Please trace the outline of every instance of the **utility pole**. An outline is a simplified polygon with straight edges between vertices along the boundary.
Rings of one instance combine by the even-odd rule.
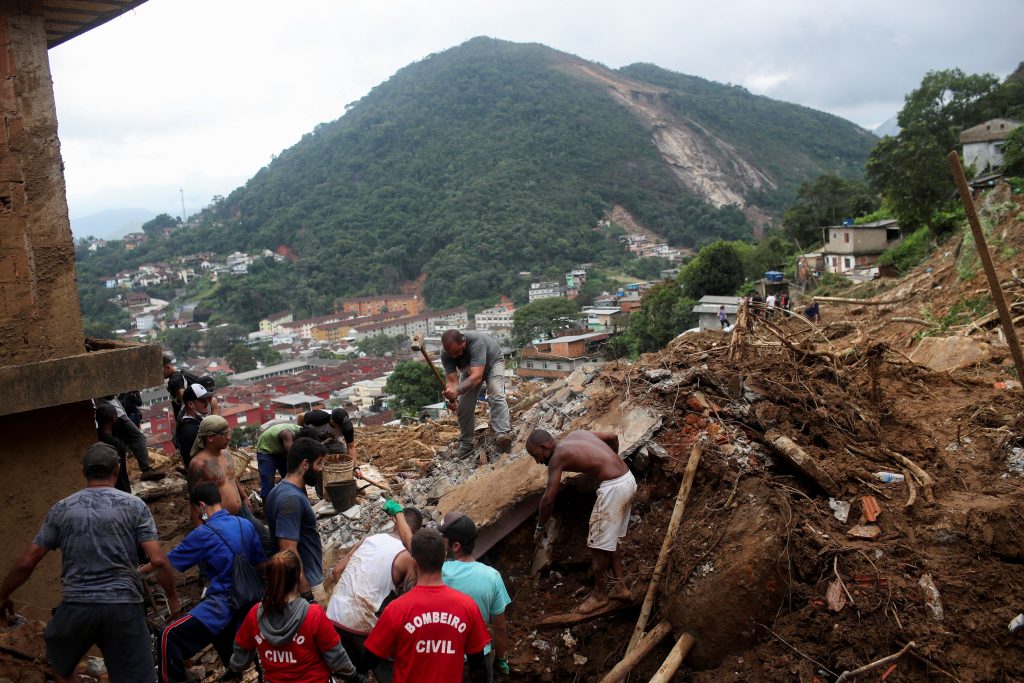
[[[184,200],[183,193],[183,189],[179,189],[180,196],[181,200],[182,210],[182,214],[181,218],[183,223],[185,222],[187,217]]]

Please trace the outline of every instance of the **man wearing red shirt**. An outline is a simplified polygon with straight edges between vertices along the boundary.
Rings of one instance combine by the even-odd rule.
[[[441,535],[434,529],[420,529],[413,537],[410,551],[419,571],[416,587],[387,606],[365,642],[368,658],[394,659],[394,683],[449,683],[462,680],[464,656],[468,658],[471,681],[478,683],[486,680],[484,649],[490,639],[478,607],[471,597],[443,585],[442,568],[446,555],[445,543]]]

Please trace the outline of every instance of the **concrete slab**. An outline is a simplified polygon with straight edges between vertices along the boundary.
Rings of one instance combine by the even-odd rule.
[[[619,436],[620,455],[624,458],[632,455],[635,450],[647,443],[662,426],[663,417],[645,407],[632,405],[627,401],[623,401],[611,407],[606,412],[584,428],[594,431],[614,432]]]

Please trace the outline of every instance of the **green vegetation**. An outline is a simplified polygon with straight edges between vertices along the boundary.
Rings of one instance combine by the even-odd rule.
[[[746,275],[741,251],[735,243],[720,241],[704,247],[698,254],[679,274],[679,281],[684,292],[694,300],[706,295],[727,295],[735,292],[746,279]]]
[[[526,346],[535,340],[551,339],[559,330],[580,326],[579,309],[575,301],[559,298],[548,298],[539,300],[517,308],[513,315],[513,344],[518,347]]]
[[[914,230],[925,225],[936,237],[957,226],[948,220],[950,206],[956,201],[952,196],[953,183],[946,155],[950,150],[958,148],[959,134],[962,130],[1013,110],[1024,105],[1024,90],[1009,78],[1003,85],[992,74],[968,75],[958,68],[927,73],[919,87],[907,95],[897,119],[902,131],[895,137],[887,137],[878,143],[872,151],[866,167],[868,177],[873,187],[882,194],[904,230]]]
[[[250,349],[244,344],[238,342],[227,354],[225,360],[235,373],[246,372],[257,368],[256,358]]]
[[[163,238],[159,229],[177,220],[163,215],[148,224],[152,238],[131,253],[109,247],[83,261],[93,277],[203,249],[220,253],[286,246],[298,257],[295,262],[258,261],[244,278],[223,277],[216,287],[189,288],[219,319],[251,327],[266,314],[289,307],[299,316],[329,312],[338,296],[394,291],[400,283],[426,272],[425,295],[431,307],[464,305],[473,310],[492,303],[503,292],[523,302],[526,284],[517,272],[561,272],[583,261],[630,273],[663,265],[635,260],[616,239],[621,228],[594,229],[607,210],[618,203],[674,245],[696,248],[719,239],[748,239],[752,229],[742,211],[732,206],[716,208],[684,190],[652,142],[650,133],[635,115],[608,95],[606,86],[577,74],[578,59],[545,47],[478,38],[408,66],[360,100],[341,119],[319,125],[245,184],[195,217],[200,225],[178,227],[172,238]],[[620,73],[667,88],[659,103],[694,124],[697,134],[719,137],[769,176],[778,189],[764,189],[748,199],[763,207],[781,211],[801,183],[825,172],[855,176],[872,141],[871,135],[836,117],[751,94],[744,89],[635,64]],[[88,319],[105,321],[114,314],[94,301]]]
[[[393,396],[388,405],[400,415],[416,415],[423,406],[438,402],[440,398],[440,391],[432,370],[425,362],[411,361],[399,362],[386,382],[385,389],[386,393]]]
[[[857,218],[873,212],[879,207],[879,199],[861,180],[850,180],[835,175],[827,174],[799,185],[796,201],[784,212],[783,224],[786,235],[806,248],[822,242],[821,228],[830,225],[837,225],[847,218]]]
[[[614,355],[618,353],[635,355],[660,349],[682,332],[697,325],[697,316],[692,311],[697,299],[684,296],[679,284],[673,280],[668,280],[655,286],[645,295],[640,309],[631,314],[628,328],[621,341],[606,352]]]
[[[923,227],[904,237],[900,244],[885,251],[879,258],[879,265],[893,267],[900,273],[905,272],[922,262],[930,253],[933,241],[931,233],[927,227]]]

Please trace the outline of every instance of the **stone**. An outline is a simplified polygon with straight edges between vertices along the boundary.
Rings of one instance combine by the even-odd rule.
[[[932,370],[940,372],[968,368],[992,360],[995,354],[993,347],[988,343],[969,337],[952,336],[948,337],[925,337],[915,349],[911,355],[911,359],[926,366]]]
[[[657,383],[668,379],[672,376],[672,372],[670,370],[663,368],[657,368],[644,371],[644,377],[649,381],[653,383]]]
[[[342,512],[341,514],[345,517],[350,520],[355,520],[361,517],[362,510],[361,506],[357,504]]]
[[[881,532],[880,528],[874,524],[861,524],[855,526],[848,530],[847,534],[852,537],[866,539],[870,540],[876,538]]]

